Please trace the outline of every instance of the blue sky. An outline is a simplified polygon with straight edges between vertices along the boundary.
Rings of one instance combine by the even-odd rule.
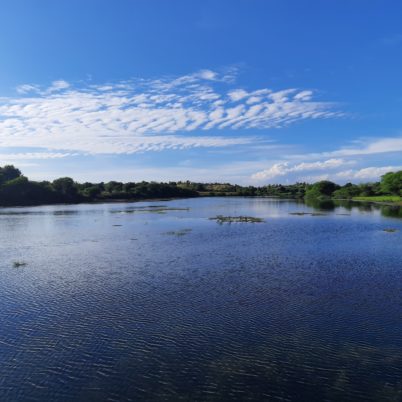
[[[329,179],[342,183],[378,180],[386,171],[402,169],[402,5],[401,1],[340,0],[336,1],[270,0],[134,0],[130,1],[74,0],[2,1],[0,20],[0,165],[13,163],[32,179],[52,179],[62,176],[70,176],[80,181],[139,180],[167,181],[172,180],[218,181],[257,185]]]

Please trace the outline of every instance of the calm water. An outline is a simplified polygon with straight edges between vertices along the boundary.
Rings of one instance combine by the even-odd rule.
[[[398,219],[399,210],[366,206],[324,206],[258,198],[205,198],[197,199],[119,204],[82,205],[0,209],[0,401],[255,401],[402,401],[402,219]],[[265,223],[220,224],[208,218],[218,215],[246,215],[265,218]],[[26,266],[14,267],[13,262],[26,262]],[[315,215],[295,215],[294,212],[311,212]],[[394,233],[383,229],[398,229]]]

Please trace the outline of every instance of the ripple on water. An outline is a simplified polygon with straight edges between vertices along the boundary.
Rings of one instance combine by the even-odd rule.
[[[0,215],[0,244],[3,259],[0,263],[0,314],[2,325],[0,333],[0,399],[26,401],[151,400],[302,400],[337,400],[364,401],[399,400],[402,390],[401,292],[402,288],[400,230],[387,237],[381,230],[385,227],[402,229],[401,222],[353,210],[350,216],[337,217],[342,210],[328,212],[318,218],[307,215],[300,219],[288,213],[315,213],[305,205],[240,199],[225,204],[222,198],[166,202],[165,214],[135,214],[118,217],[108,211],[126,210],[120,205],[88,207],[74,206],[76,213],[46,213],[39,208],[35,214]],[[273,216],[263,225],[217,225],[208,217],[221,215],[224,206],[228,216]],[[28,265],[13,269],[11,261],[26,261]],[[143,203],[139,209],[158,209],[160,205]]]

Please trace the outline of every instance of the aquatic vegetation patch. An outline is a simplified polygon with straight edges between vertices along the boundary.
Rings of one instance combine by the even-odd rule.
[[[166,212],[173,211],[189,211],[189,208],[178,208],[174,207],[158,206],[147,206],[145,207],[135,207],[127,209],[121,210],[115,210],[111,211],[111,213],[120,214],[127,214],[142,213],[146,213],[165,214]]]
[[[314,213],[306,212],[290,212],[289,215],[299,216],[303,216],[307,215],[312,216],[324,216],[328,215],[326,213],[318,212],[312,212]]]
[[[244,216],[226,216],[218,215],[215,217],[208,218],[211,220],[214,220],[221,224],[224,223],[260,223],[264,222],[264,219],[256,217]]]
[[[14,261],[13,263],[13,267],[16,268],[22,267],[27,265],[27,263],[23,261]]]
[[[176,236],[180,237],[190,233],[193,230],[190,228],[187,228],[176,231],[169,231],[164,233],[165,235],[169,235]]]

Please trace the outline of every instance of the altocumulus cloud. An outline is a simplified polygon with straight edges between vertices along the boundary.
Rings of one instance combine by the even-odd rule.
[[[238,130],[278,128],[300,120],[336,117],[340,115],[334,103],[313,101],[314,92],[307,90],[287,89],[276,91],[266,88],[249,91],[235,87],[235,71],[223,74],[208,70],[203,70],[184,76],[150,80],[137,79],[100,85],[85,85],[75,86],[63,80],[55,81],[46,89],[32,83],[17,87],[18,96],[0,98],[0,147],[19,147],[45,150],[42,157],[38,151],[30,154],[32,158],[52,157],[52,152],[67,156],[71,153],[90,154],[130,154],[140,152],[199,147],[222,147],[248,144],[256,139],[238,135],[227,136],[227,130]],[[219,134],[225,128],[225,135]]]

